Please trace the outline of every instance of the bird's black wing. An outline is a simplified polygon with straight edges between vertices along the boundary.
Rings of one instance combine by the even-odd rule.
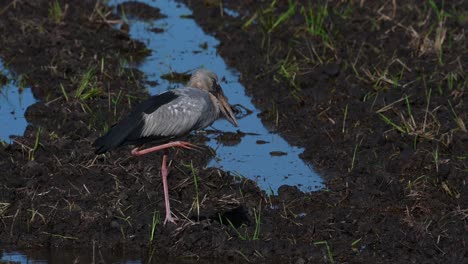
[[[105,135],[95,140],[92,146],[96,147],[95,154],[101,154],[120,146],[124,145],[140,143],[143,141],[147,141],[156,139],[158,138],[140,138],[140,133],[144,124],[143,115],[146,113],[152,113],[162,106],[176,99],[178,96],[175,92],[170,91],[151,97],[135,107],[133,111],[125,118],[111,127]]]

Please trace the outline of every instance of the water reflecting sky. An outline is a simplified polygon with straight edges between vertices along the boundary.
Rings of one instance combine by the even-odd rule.
[[[253,113],[239,120],[239,128],[234,127],[225,120],[219,120],[212,126],[218,130],[236,132],[237,128],[243,132],[258,134],[244,136],[239,144],[232,146],[223,146],[215,140],[216,135],[210,135],[209,146],[216,150],[217,157],[210,162],[209,166],[219,167],[234,174],[241,175],[256,180],[262,189],[275,192],[282,184],[297,185],[304,191],[310,191],[317,190],[323,187],[323,181],[310,165],[301,160],[298,155],[303,152],[302,148],[291,146],[279,135],[268,131],[257,116],[259,112],[245,93],[244,88],[239,82],[239,72],[227,66],[222,58],[217,54],[216,46],[220,43],[217,39],[205,33],[193,20],[185,18],[192,13],[185,5],[171,1],[147,1],[141,1],[151,6],[159,8],[166,18],[149,21],[142,21],[127,14],[131,37],[145,43],[152,53],[144,62],[139,65],[139,69],[146,73],[150,81],[154,81],[156,85],[148,87],[151,94],[156,94],[178,86],[160,78],[161,75],[172,72],[185,72],[201,67],[210,69],[217,73],[220,78],[223,89],[231,104],[240,104],[249,109],[253,110]],[[284,152],[288,155],[272,156],[270,152]],[[109,3],[115,6],[126,1],[113,0]],[[157,33],[149,31],[155,28],[162,28],[165,32]],[[266,141],[268,144],[257,144],[258,140]]]
[[[28,106],[36,102],[34,97],[30,88],[26,87],[19,89],[18,81],[15,81],[13,75],[4,66],[3,62],[0,59],[0,140],[8,143],[12,143],[10,136],[15,135],[22,136],[27,125],[27,122],[24,116],[24,114]],[[5,85],[2,81],[6,81]]]

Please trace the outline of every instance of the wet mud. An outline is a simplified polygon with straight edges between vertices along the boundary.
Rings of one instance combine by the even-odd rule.
[[[306,194],[291,186],[282,186],[276,195],[269,195],[249,179],[206,166],[215,151],[208,148],[202,152],[173,151],[169,182],[172,208],[179,218],[178,225],[162,225],[164,210],[162,185],[159,175],[161,157],[158,153],[135,159],[126,147],[97,157],[91,145],[94,139],[146,97],[144,75],[128,65],[137,64],[148,52],[143,43],[132,40],[124,30],[113,25],[123,17],[112,15],[110,8],[95,1],[59,1],[62,13],[52,16],[50,1],[34,1],[0,1],[0,56],[12,72],[27,76],[28,83],[39,102],[28,108],[26,115],[29,125],[23,136],[14,138],[14,144],[0,144],[0,245],[21,248],[46,248],[53,247],[139,253],[144,261],[159,255],[193,260],[206,259],[259,262],[300,263],[334,262],[347,263],[439,263],[443,261],[462,263],[467,261],[468,191],[466,187],[468,136],[464,123],[468,122],[466,99],[466,37],[463,32],[467,19],[448,19],[445,25],[449,28],[442,63],[436,53],[430,51],[421,32],[432,32],[429,25],[416,26],[418,10],[430,12],[411,0],[396,8],[377,0],[360,7],[359,1],[337,1],[326,24],[334,29],[331,42],[301,31],[302,15],[294,16],[270,30],[277,18],[289,9],[285,0],[274,6],[260,1],[222,1],[223,7],[216,1],[187,1],[195,19],[204,29],[220,40],[219,52],[227,62],[241,73],[240,79],[261,110],[263,121],[293,144],[306,147],[302,157],[313,164],[327,179],[325,190]],[[236,144],[244,135],[240,132],[219,134],[224,144]],[[157,12],[145,15],[137,3],[127,2],[125,11],[135,5],[134,15],[153,17]],[[196,133],[187,140],[201,145],[208,140],[205,134]],[[410,25],[421,35],[419,39],[407,32]],[[463,9],[463,4],[449,3],[453,10]],[[230,16],[223,8],[235,11],[239,16]],[[279,151],[271,154],[273,163],[276,156],[286,154]],[[297,1],[297,11],[308,1]],[[433,14],[426,23],[436,21]],[[264,15],[275,14],[269,21]]]

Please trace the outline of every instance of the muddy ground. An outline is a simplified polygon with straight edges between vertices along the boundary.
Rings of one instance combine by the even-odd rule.
[[[169,183],[173,208],[181,220],[177,226],[162,226],[164,205],[159,170],[160,156],[156,154],[138,159],[130,156],[127,147],[102,156],[93,155],[92,141],[140,100],[146,97],[144,75],[126,66],[139,62],[148,53],[143,44],[130,39],[124,30],[115,30],[111,24],[119,18],[108,14],[109,8],[94,1],[58,1],[63,12],[53,12],[49,1],[0,1],[0,56],[8,67],[27,82],[40,102],[28,108],[27,119],[31,123],[23,137],[17,137],[14,144],[0,146],[0,240],[3,245],[32,248],[51,247],[112,249],[116,252],[137,251],[146,259],[151,255],[168,255],[191,259],[216,258],[257,262],[305,263],[309,262],[370,263],[468,263],[467,241],[468,193],[466,182],[468,171],[468,110],[466,98],[468,50],[466,45],[467,5],[462,1],[427,1],[334,1],[310,6],[307,1],[221,1],[187,1],[197,22],[221,41],[219,52],[229,64],[241,73],[241,81],[263,112],[262,118],[271,129],[279,131],[291,143],[305,147],[303,158],[313,164],[327,180],[327,190],[306,194],[284,185],[277,196],[266,196],[251,181],[232,177],[226,172],[205,168],[211,153],[175,152]],[[189,139],[200,145],[206,140],[201,133]],[[231,17],[222,8],[238,11],[239,17]],[[156,228],[152,233],[153,218]]]

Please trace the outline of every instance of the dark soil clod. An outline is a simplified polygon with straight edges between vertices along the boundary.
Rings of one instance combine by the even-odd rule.
[[[144,3],[139,2],[135,1],[129,1],[118,5],[117,8],[118,13],[123,17],[123,16],[130,17],[135,17],[144,20],[154,20],[163,18],[167,17],[165,15],[161,13],[159,8],[156,8]]]

